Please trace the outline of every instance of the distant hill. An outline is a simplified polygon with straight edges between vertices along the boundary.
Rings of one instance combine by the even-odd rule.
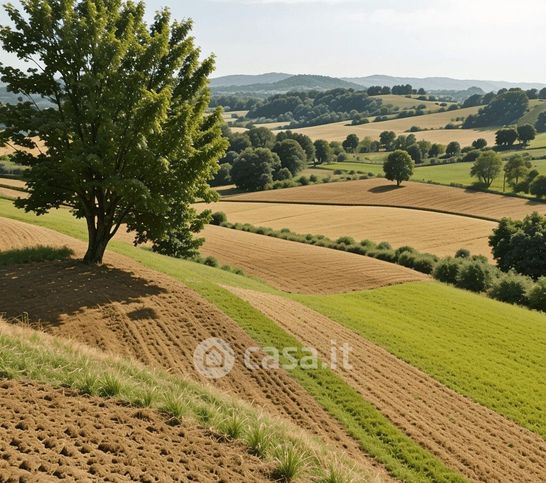
[[[211,83],[212,88],[214,93],[285,93],[289,91],[320,90],[329,90],[339,88],[351,88],[359,90],[363,89],[362,85],[332,77],[315,75],[293,75],[275,82],[265,83],[260,82],[246,85],[237,85],[215,86]]]
[[[294,75],[293,74],[281,73],[264,73],[266,74],[252,75],[231,75],[214,78],[210,80],[210,86],[214,88],[218,87],[239,86],[246,86],[254,84],[269,84],[284,80]]]
[[[519,87],[523,89],[528,89],[535,88],[540,89],[546,86],[544,83],[528,83],[501,81],[479,80],[463,80],[446,77],[428,77],[424,78],[406,77],[396,77],[384,75],[370,75],[372,76],[343,78],[342,79],[365,87],[369,87],[373,85],[389,86],[390,87],[401,84],[410,84],[415,88],[423,88],[428,91],[437,90],[448,90],[461,91],[472,87],[476,87],[480,88],[486,92],[495,91],[504,88]]]
[[[453,91],[464,91],[473,87],[481,88],[484,92],[496,91],[502,88],[519,87],[523,89],[540,88],[546,87],[546,83],[530,82],[517,82],[484,80],[458,79],[447,77],[427,77],[423,78],[411,77],[402,77],[383,75],[373,75],[361,77],[344,77],[339,79],[331,77],[308,75],[295,75],[284,73],[268,73],[257,75],[233,75],[215,78],[209,81],[214,90],[220,90],[224,92],[234,92],[238,91],[245,92],[280,92],[283,87],[275,84],[292,79],[303,83],[302,88],[310,88],[305,86],[311,79],[336,79],[336,81],[344,81],[360,88],[374,85],[389,86],[404,84],[410,84],[416,88],[423,88],[428,91],[444,90]],[[326,89],[340,87],[347,87],[347,85],[329,85],[323,88],[320,84],[315,87],[319,89]],[[235,86],[244,87],[244,89],[237,90]]]

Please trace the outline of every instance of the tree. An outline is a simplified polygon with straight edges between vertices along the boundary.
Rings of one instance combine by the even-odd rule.
[[[506,180],[513,188],[518,185],[521,179],[525,178],[529,172],[533,164],[526,158],[520,154],[516,154],[507,159],[504,169]]]
[[[398,187],[404,181],[409,180],[413,173],[414,163],[411,157],[406,151],[401,150],[397,150],[389,154],[389,155],[383,166],[386,178],[391,181],[396,181]]]
[[[316,159],[318,164],[324,164],[329,163],[333,161],[333,152],[328,142],[324,140],[320,139],[314,142],[315,152]]]
[[[505,92],[500,91],[492,101],[481,109],[477,115],[472,115],[467,117],[464,122],[463,127],[467,128],[489,126],[496,126],[512,124],[522,117],[528,109],[529,101],[525,92],[519,89]]]
[[[510,128],[504,128],[506,129],[501,129],[496,132],[496,145],[502,147],[508,148],[512,146],[518,138],[518,133],[516,129]]]
[[[541,133],[546,132],[546,112],[541,112],[539,115],[535,124],[535,127],[536,131]]]
[[[265,127],[255,128],[249,129],[246,133],[251,143],[252,147],[257,148],[272,148],[275,143],[275,136],[272,131]]]
[[[219,169],[214,178],[210,182],[210,186],[214,187],[223,186],[231,184],[231,176],[230,176],[232,165],[229,163],[224,163],[220,165]]]
[[[357,148],[359,143],[359,139],[357,135],[355,134],[349,134],[345,140],[343,141],[342,145],[345,151],[350,152],[355,152]]]
[[[432,145],[429,141],[423,140],[421,140],[417,142],[417,144],[421,152],[421,155],[422,159],[427,158],[431,149]]]
[[[309,164],[315,162],[315,149],[314,144],[310,137],[304,134],[292,132],[293,131],[284,131],[277,134],[277,141],[282,141],[286,139],[292,139],[298,142],[304,151],[306,156],[307,163]]]
[[[503,218],[489,239],[489,244],[492,248],[493,255],[500,269],[507,272],[513,270],[521,274],[530,276],[535,280],[542,276],[546,276],[546,217],[542,216],[535,212],[521,220],[517,221],[507,218]]]
[[[490,187],[492,183],[499,175],[502,169],[502,161],[499,155],[495,152],[491,150],[486,150],[481,153],[474,163],[471,169],[471,176],[478,178],[481,184],[488,188]]]
[[[535,140],[536,132],[535,127],[529,124],[525,124],[517,127],[518,138],[524,145],[528,145],[529,141]]]
[[[455,156],[461,153],[461,148],[460,143],[456,141],[453,141],[448,144],[446,148],[446,152],[447,156]]]
[[[292,139],[285,139],[285,141],[277,142],[272,151],[277,154],[281,161],[281,166],[288,169],[293,176],[306,167],[306,155],[299,143]]]
[[[273,174],[281,168],[281,163],[279,157],[269,149],[265,148],[248,148],[239,155],[234,162],[231,171],[231,176],[232,180],[238,188],[245,191],[262,190],[273,181]]]
[[[546,99],[546,86],[539,91],[538,96],[539,99]]]
[[[381,132],[379,137],[380,145],[385,148],[386,151],[392,150],[394,143],[396,139],[396,133],[393,131],[384,131],[382,132]],[[407,139],[406,142],[407,144]]]
[[[252,146],[252,144],[248,135],[245,131],[244,133],[234,133],[229,136],[229,141],[230,145],[229,150],[234,152],[239,153]]]
[[[25,98],[25,102],[0,106],[0,122],[4,127],[0,135],[0,144],[7,143],[17,148],[14,161],[30,166],[27,175],[28,197],[17,201],[17,207],[40,214],[61,206],[68,206],[73,216],[87,220],[88,246],[84,259],[89,264],[101,264],[108,243],[122,225],[135,234],[135,243],[152,241],[155,249],[178,256],[196,249],[192,234],[209,216],[198,215],[191,207],[196,198],[212,201],[216,196],[208,185],[228,144],[221,132],[222,121],[220,109],[207,113],[210,96],[207,79],[215,67],[212,57],[199,62],[199,51],[190,35],[191,21],[173,22],[167,9],[159,11],[150,25],[145,22],[145,4],[110,0],[35,0],[21,2],[22,10],[8,3],[4,7],[13,25],[0,28],[0,40],[5,51],[16,56],[24,68],[0,65],[0,73],[9,90]],[[40,138],[46,147],[38,155],[19,148],[37,148],[35,138]],[[49,101],[50,106],[39,108],[36,101],[42,97]]]
[[[487,145],[487,140],[483,138],[479,138],[472,142],[472,147],[474,147],[476,149],[482,149],[486,147]]]
[[[445,153],[446,151],[446,146],[441,144],[435,143],[433,143],[430,148],[429,155],[432,157],[437,157]]]
[[[417,164],[421,164],[423,158],[421,150],[418,144],[417,145],[416,143],[411,145],[406,148],[407,153],[411,156],[412,160]]]
[[[538,198],[542,198],[546,196],[546,176],[540,175],[534,179],[530,185],[530,193]]]

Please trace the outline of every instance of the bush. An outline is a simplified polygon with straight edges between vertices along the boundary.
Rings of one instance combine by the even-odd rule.
[[[277,181],[281,181],[288,180],[292,178],[292,174],[290,170],[288,168],[284,167],[283,167],[274,174],[274,180]]]
[[[462,262],[458,259],[450,257],[448,257],[439,261],[436,265],[433,272],[433,276],[435,279],[445,283],[456,284],[457,279],[459,272],[460,267]]]
[[[298,183],[304,186],[309,185],[310,179],[305,176],[300,176],[297,181],[298,181]]]
[[[537,310],[546,311],[546,277],[541,277],[537,281],[532,288],[530,288],[527,294],[528,303],[529,307]]]
[[[416,251],[413,247],[407,246],[402,246],[402,247],[397,248],[395,252],[397,257],[399,258],[401,254],[405,253],[406,252],[412,253],[416,253]]]
[[[519,275],[511,271],[510,273],[504,274],[494,281],[489,292],[491,298],[512,304],[527,305],[527,293],[531,287],[532,283],[530,279],[524,276]]]
[[[492,281],[492,271],[490,266],[478,260],[467,260],[461,264],[456,280],[456,286],[465,289],[476,292],[482,292],[488,289]]]
[[[352,245],[353,245],[356,243],[354,239],[352,237],[346,236],[341,236],[343,237],[339,237],[336,241],[337,244]]]
[[[370,250],[367,255],[378,259],[381,260],[393,263],[397,262],[396,261],[396,255],[394,251],[392,250],[386,249],[380,250],[382,249],[379,249],[375,250]]]
[[[213,267],[218,267],[219,265],[218,260],[215,258],[211,256],[207,256],[204,260],[203,263],[208,266]]]
[[[227,223],[227,217],[225,213],[220,211],[219,211],[212,213],[210,224],[219,226],[223,223]]]
[[[467,259],[471,257],[471,254],[469,250],[462,248],[461,247],[455,254],[455,258],[458,258]]]
[[[377,245],[377,249],[380,250],[392,250],[392,247],[389,242],[383,241]]]

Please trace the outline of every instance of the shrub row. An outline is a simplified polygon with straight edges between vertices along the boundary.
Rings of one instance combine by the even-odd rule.
[[[221,212],[213,213],[213,222],[219,226],[262,235],[358,254],[401,265],[432,276],[437,280],[460,288],[478,293],[483,293],[496,300],[519,305],[546,312],[546,276],[535,282],[530,278],[511,272],[506,273],[489,263],[486,257],[472,255],[465,249],[458,250],[454,257],[441,258],[429,253],[422,253],[409,246],[405,246],[395,249],[387,242],[375,243],[369,240],[356,241],[351,236],[343,236],[333,240],[323,235],[299,234],[285,228],[278,230],[246,224],[228,222],[225,214]]]

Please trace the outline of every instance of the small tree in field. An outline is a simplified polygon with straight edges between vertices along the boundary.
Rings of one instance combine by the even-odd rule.
[[[502,171],[502,161],[499,155],[495,152],[491,150],[486,151],[483,151],[473,164],[471,171],[471,175],[478,178],[481,184],[483,184],[488,189]]]
[[[383,166],[386,178],[392,181],[396,181],[398,187],[401,185],[403,181],[409,180],[413,173],[414,163],[411,157],[406,151],[401,150],[397,150],[389,154],[389,155]]]
[[[535,139],[536,135],[536,131],[534,126],[529,124],[525,124],[517,127],[518,138],[525,146],[529,144],[529,142]]]
[[[167,9],[159,11],[149,26],[145,21],[145,4],[118,0],[21,0],[21,8],[8,4],[4,7],[13,25],[0,28],[0,37],[4,50],[16,56],[26,67],[0,66],[0,73],[9,90],[24,98],[25,102],[0,107],[0,122],[5,126],[0,135],[0,142],[20,148],[37,148],[37,137],[45,144],[39,155],[17,150],[13,160],[30,166],[27,180],[29,197],[17,201],[17,206],[41,215],[64,204],[76,218],[86,218],[89,245],[84,260],[92,264],[100,264],[107,245],[123,223],[135,236],[135,243],[152,241],[156,249],[180,256],[196,246],[188,241],[209,215],[198,215],[190,206],[195,199],[214,200],[215,196],[207,183],[217,169],[217,162],[228,146],[221,134],[221,112],[206,113],[210,97],[208,78],[215,66],[212,57],[199,62],[199,52],[190,35],[191,21],[173,22]],[[35,100],[46,97],[52,107],[39,107]]]
[[[530,193],[535,196],[539,198],[546,197],[546,175],[539,175],[534,179],[530,185]]]

